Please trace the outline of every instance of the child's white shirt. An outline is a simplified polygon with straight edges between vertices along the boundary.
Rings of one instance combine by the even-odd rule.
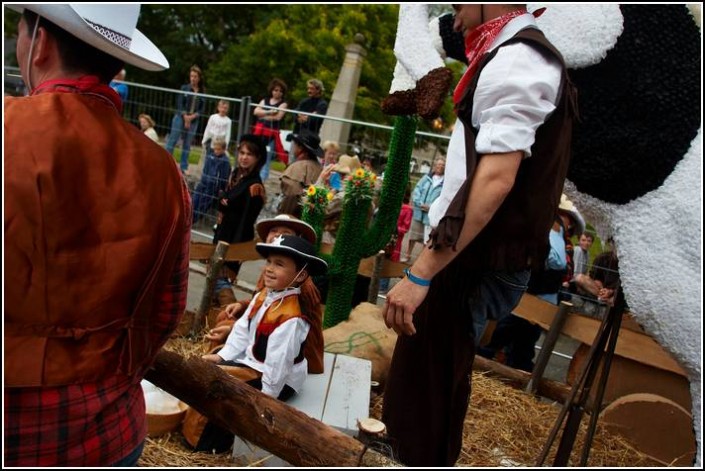
[[[222,137],[225,141],[227,147],[230,141],[231,135],[232,122],[230,118],[226,116],[221,116],[217,113],[210,116],[203,134],[202,142],[211,141],[209,142],[211,149],[213,146],[213,142],[215,138]]]
[[[307,362],[305,358],[300,363],[294,363],[294,359],[298,356],[310,329],[309,323],[300,317],[290,319],[282,323],[270,334],[267,344],[265,363],[261,362],[254,357],[253,350],[257,328],[267,310],[271,307],[276,310],[278,301],[287,296],[300,294],[300,288],[291,288],[282,291],[268,292],[263,303],[250,322],[249,316],[258,295],[254,296],[247,309],[235,324],[224,346],[217,354],[227,361],[235,361],[248,366],[262,373],[262,392],[276,398],[280,393],[285,384],[299,393],[307,376]]]

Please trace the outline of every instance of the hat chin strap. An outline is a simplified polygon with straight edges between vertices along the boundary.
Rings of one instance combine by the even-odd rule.
[[[37,16],[33,30],[30,46],[27,58],[27,78],[24,84],[28,87],[28,92],[31,93],[33,89],[31,78],[32,56],[33,51],[37,33],[39,24],[41,17]]]
[[[292,285],[295,281],[306,268],[307,268],[308,264],[309,263],[305,263],[303,267],[299,270],[287,287],[285,289],[292,287]]]

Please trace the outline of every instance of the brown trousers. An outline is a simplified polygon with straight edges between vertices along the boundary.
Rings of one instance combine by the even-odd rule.
[[[467,411],[471,386],[471,371],[475,353],[471,311],[468,304],[468,277],[457,264],[452,264],[434,278],[425,301],[418,308],[414,316],[414,322],[417,332],[414,336],[400,336],[397,341],[384,395],[383,421],[386,425],[398,458],[404,465],[424,467],[453,466],[458,458],[462,445],[463,425]]]

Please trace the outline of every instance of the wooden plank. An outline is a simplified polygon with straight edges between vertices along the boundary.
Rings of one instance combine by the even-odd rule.
[[[617,343],[615,353],[620,356],[645,364],[676,373],[683,376],[688,376],[683,369],[670,354],[651,337],[643,333],[633,331],[629,329],[621,329]],[[543,329],[548,330],[558,307],[526,293],[512,313],[531,322],[539,324]],[[592,345],[601,322],[600,320],[579,315],[569,315],[565,323],[562,333],[587,345]]]
[[[380,278],[399,278],[403,276],[403,269],[409,266],[409,263],[395,262],[385,258],[380,273]],[[373,273],[375,256],[372,256],[361,260],[358,269],[358,274],[371,278]],[[331,254],[333,250],[333,245],[327,244],[321,244],[320,252],[326,254]]]
[[[661,369],[619,356],[615,356],[611,364],[610,373],[604,392],[603,405],[608,404],[620,397],[635,393],[650,393],[665,397],[677,403],[686,410],[692,410],[692,406],[689,380],[685,377],[669,371]],[[573,355],[566,377],[567,384],[573,384],[577,381],[587,359],[590,347],[586,345],[580,345]],[[591,403],[594,403],[594,389],[591,393]],[[597,374],[599,375],[602,368],[600,367]]]
[[[349,435],[354,435],[357,431],[357,420],[369,417],[369,412],[371,377],[371,361],[339,354],[336,357],[333,375],[324,410],[322,422]]]
[[[384,258],[382,264],[379,274],[380,278],[401,278],[403,275],[403,270],[410,265],[399,262],[394,262],[388,259]],[[371,278],[373,274],[375,257],[369,257],[361,260],[358,270],[358,274]]]
[[[158,353],[154,363],[144,378],[185,402],[219,426],[232,432],[279,456],[293,465],[307,468],[316,467],[393,466],[399,464],[371,449],[367,450],[364,445],[352,437],[332,428],[230,376],[219,367],[196,356],[187,359],[173,352],[163,350]]]
[[[224,256],[224,261],[239,261],[241,262],[262,259],[261,255],[256,250],[256,240],[231,244]],[[216,246],[209,243],[195,242],[191,242],[189,260],[208,260],[213,255]]]

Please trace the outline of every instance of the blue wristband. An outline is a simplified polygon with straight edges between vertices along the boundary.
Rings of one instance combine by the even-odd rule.
[[[424,279],[413,275],[408,267],[403,270],[403,272],[409,280],[410,281],[415,284],[424,287],[429,287],[431,284],[431,280]]]

